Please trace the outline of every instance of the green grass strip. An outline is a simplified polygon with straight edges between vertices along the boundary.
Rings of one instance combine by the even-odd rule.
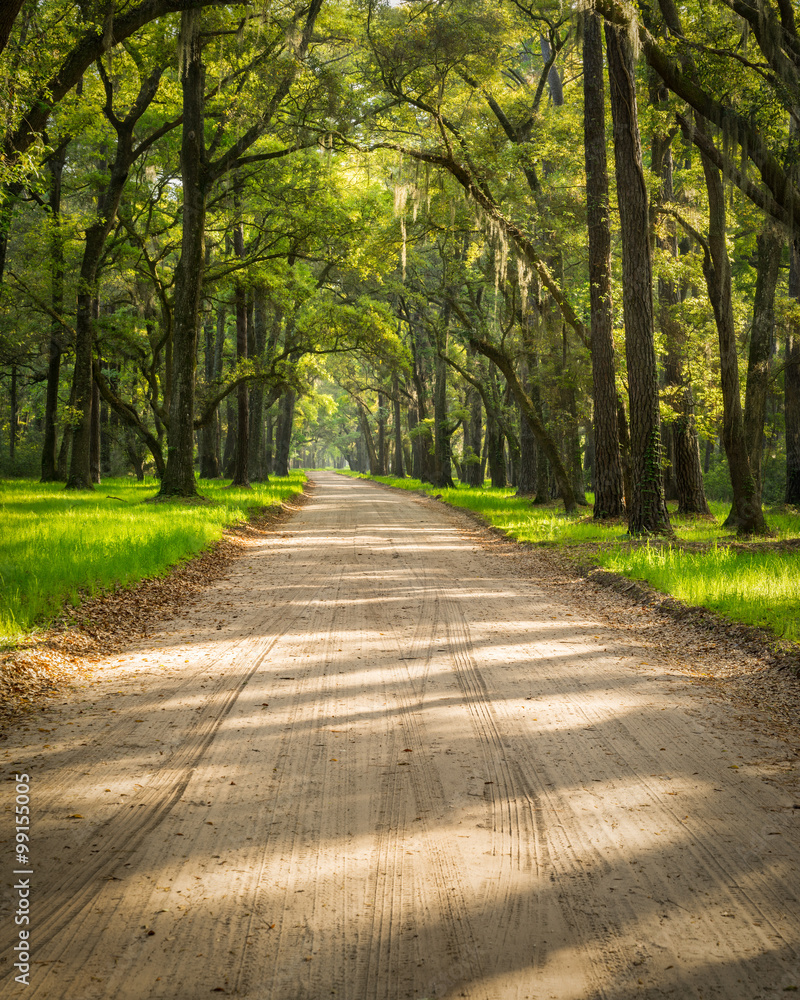
[[[771,551],[748,551],[716,543],[701,552],[684,551],[674,546],[646,545],[635,550],[601,553],[599,561],[605,568],[629,577],[646,580],[651,586],[688,604],[706,607],[732,620],[769,629],[785,639],[800,642],[800,554]]]
[[[67,604],[77,605],[83,595],[92,595],[163,574],[172,566],[203,551],[221,538],[224,529],[247,519],[250,509],[276,505],[302,491],[305,475],[295,471],[287,478],[277,478],[248,490],[226,488],[220,481],[202,481],[197,485],[209,503],[143,503],[156,494],[157,484],[134,484],[124,479],[107,479],[92,492],[66,492],[60,484],[41,484],[26,480],[0,481],[0,644],[9,645],[38,626],[44,625]]]
[[[746,547],[738,545],[729,529],[722,527],[730,505],[712,502],[713,519],[670,515],[678,544],[658,542],[644,545],[630,541],[623,523],[608,525],[591,521],[591,510],[583,509],[576,515],[565,515],[560,507],[532,505],[528,499],[516,497],[512,488],[468,487],[459,485],[456,489],[439,489],[414,479],[360,476],[405,489],[440,497],[443,502],[472,510],[519,542],[562,546],[565,550],[631,579],[644,580],[653,587],[688,604],[706,607],[734,621],[768,629],[778,636],[796,642],[800,641],[800,551],[760,548],[757,541]],[[766,514],[774,540],[800,539],[800,513],[780,510]]]

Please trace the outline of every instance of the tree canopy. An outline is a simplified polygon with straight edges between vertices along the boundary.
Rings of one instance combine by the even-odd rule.
[[[431,482],[511,485],[538,504],[558,498],[569,511],[594,498],[594,518],[626,517],[632,534],[671,534],[668,500],[682,513],[707,514],[706,494],[731,500],[730,525],[743,533],[768,531],[763,502],[800,504],[800,171],[800,39],[791,0],[715,0],[701,5],[597,0],[581,10],[527,0],[375,0],[227,3],[216,0],[145,0],[132,4],[29,0],[7,6],[0,23],[4,132],[0,179],[0,378],[3,382],[3,470],[90,489],[110,472],[157,476],[161,500],[193,496],[200,477],[228,476],[240,486],[300,463],[415,475]]]

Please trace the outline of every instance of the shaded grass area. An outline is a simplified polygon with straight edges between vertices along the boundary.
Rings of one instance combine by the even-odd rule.
[[[247,520],[251,511],[273,506],[302,492],[305,474],[296,471],[287,478],[278,478],[249,490],[227,488],[220,481],[200,481],[198,487],[207,502],[144,503],[157,491],[157,483],[134,484],[124,479],[106,479],[93,493],[66,492],[61,484],[42,484],[27,480],[0,481],[0,642],[7,644],[52,619],[67,604],[78,605],[82,598],[164,574],[170,567],[205,550],[221,538],[224,529]]]
[[[703,606],[734,621],[766,629],[785,639],[800,643],[800,543],[800,510],[777,509],[766,512],[773,535],[769,540],[742,543],[722,524],[730,509],[726,503],[710,503],[714,519],[671,515],[675,534],[674,541],[629,539],[624,521],[603,524],[591,521],[591,509],[582,509],[575,515],[566,515],[560,505],[534,506],[528,499],[514,496],[514,489],[460,487],[442,490],[413,479],[361,476],[403,489],[424,492],[454,506],[469,509],[517,541],[559,547],[566,553],[632,579],[646,581],[650,586],[689,605]]]

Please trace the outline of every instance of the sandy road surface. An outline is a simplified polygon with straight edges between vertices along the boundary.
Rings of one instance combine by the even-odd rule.
[[[488,998],[762,998],[800,986],[799,811],[781,747],[742,728],[726,708],[708,703],[666,664],[646,664],[616,634],[512,575],[451,512],[435,503],[329,474],[318,474],[315,499],[278,533],[255,545],[230,577],[213,587],[155,640],[107,663],[96,683],[56,709],[12,730],[3,746],[6,780],[21,769],[32,775],[32,974],[29,988],[13,981],[12,781],[3,783],[2,895],[1,997],[195,1000],[214,994],[268,1000]]]

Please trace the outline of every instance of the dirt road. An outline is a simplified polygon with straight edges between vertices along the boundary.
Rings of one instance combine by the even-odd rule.
[[[265,1000],[388,1000],[467,997],[473,1000],[680,998],[752,1000],[800,988],[799,811],[785,748],[745,729],[728,708],[708,701],[665,663],[643,664],[635,646],[513,573],[446,507],[371,484],[317,473],[314,500],[277,534],[255,544],[234,570],[153,640],[105,664],[96,681],[65,704],[12,729],[3,744],[3,880],[1,996],[59,1000],[193,1000],[214,994]],[[30,774],[31,832],[30,986],[15,982],[14,774]]]

